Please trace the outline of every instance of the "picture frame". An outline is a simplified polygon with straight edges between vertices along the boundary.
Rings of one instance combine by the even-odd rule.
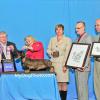
[[[1,59],[2,68],[2,72],[16,72],[17,71],[16,68],[15,61],[12,59],[3,59],[2,61]]]
[[[100,42],[93,42],[92,45],[91,52],[91,56],[98,57],[100,57]]]
[[[72,43],[72,45],[69,53],[66,61],[65,65],[69,67],[78,68],[84,67],[85,62],[90,49],[91,44],[79,43]]]

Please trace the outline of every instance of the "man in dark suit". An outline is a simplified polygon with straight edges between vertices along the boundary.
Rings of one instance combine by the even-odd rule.
[[[17,57],[17,53],[18,55],[16,45],[14,43],[10,42],[7,40],[7,36],[6,32],[0,32],[0,48],[2,48],[2,59],[9,59]]]

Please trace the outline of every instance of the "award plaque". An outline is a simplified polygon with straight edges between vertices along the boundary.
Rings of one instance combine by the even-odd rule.
[[[91,56],[100,57],[100,42],[94,42],[92,43]]]
[[[78,67],[80,68],[84,66],[88,53],[91,45],[90,44],[78,43],[72,43],[72,44],[68,57],[66,62],[66,66],[75,67],[73,68]]]
[[[13,59],[5,59],[1,61],[2,65],[2,71],[5,72],[16,72],[16,67],[15,63]]]

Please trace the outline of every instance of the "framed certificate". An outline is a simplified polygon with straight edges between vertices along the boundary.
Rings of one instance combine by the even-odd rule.
[[[100,57],[100,42],[94,42],[92,43],[91,56],[93,56]]]
[[[2,65],[2,72],[16,72],[16,68],[14,60],[5,59],[1,61]]]
[[[91,45],[90,44],[78,43],[72,43],[72,44],[68,57],[66,62],[66,66],[72,67],[76,68],[74,67],[79,67],[80,68],[84,66],[88,53]]]

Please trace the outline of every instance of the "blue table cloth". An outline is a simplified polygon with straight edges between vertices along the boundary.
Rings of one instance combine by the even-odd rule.
[[[60,100],[60,97],[59,93],[56,79],[55,74],[48,74],[50,73],[46,74],[44,73],[40,74],[33,73],[29,74],[1,74],[0,77],[0,100]]]

